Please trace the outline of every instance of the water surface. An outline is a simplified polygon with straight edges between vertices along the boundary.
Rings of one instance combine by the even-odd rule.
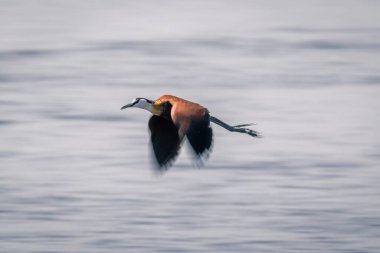
[[[379,4],[374,1],[294,2],[290,5],[279,1],[194,1],[187,3],[175,1],[93,1],[89,2],[11,1],[0,2],[0,154],[0,252],[325,252],[378,252],[380,232],[380,143],[379,134],[380,84],[379,65],[380,41]],[[214,127],[214,144],[212,156],[202,168],[194,167],[186,144],[175,166],[159,177],[152,172],[147,123],[150,115],[140,110],[120,111],[120,107],[135,97],[156,98],[163,94],[174,94],[203,104],[217,117],[232,124],[255,122],[254,128],[263,133],[264,138],[256,139]]]

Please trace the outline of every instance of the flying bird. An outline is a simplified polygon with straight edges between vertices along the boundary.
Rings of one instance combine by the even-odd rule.
[[[153,101],[145,98],[136,98],[130,103],[121,107],[121,110],[134,107],[147,110],[153,114],[148,123],[151,134],[151,142],[154,154],[160,169],[166,169],[171,166],[178,154],[183,140],[187,138],[196,156],[201,160],[208,157],[211,150],[213,134],[210,121],[232,132],[244,133],[254,137],[260,137],[256,131],[244,127],[252,125],[253,124],[244,124],[232,126],[210,115],[208,109],[196,103],[171,95],[164,95]]]

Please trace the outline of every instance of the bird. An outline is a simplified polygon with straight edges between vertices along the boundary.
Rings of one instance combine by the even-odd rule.
[[[164,95],[155,100],[151,100],[146,98],[135,98],[129,103],[121,107],[121,111],[127,108],[139,108],[149,111],[152,115],[149,120],[148,126],[151,134],[150,139],[154,155],[158,165],[158,170],[166,170],[171,167],[178,155],[183,141],[187,139],[197,159],[202,162],[207,159],[211,151],[213,140],[213,133],[210,122],[222,127],[229,131],[234,132],[244,133],[254,137],[262,137],[257,131],[245,127],[253,125],[251,124],[243,124],[232,126],[211,115],[208,109],[197,103],[186,100],[182,98],[171,95]]]

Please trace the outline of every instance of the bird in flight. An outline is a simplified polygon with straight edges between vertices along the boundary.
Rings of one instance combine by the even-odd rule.
[[[167,169],[171,166],[178,154],[183,140],[187,138],[196,156],[201,160],[208,157],[212,144],[212,129],[209,122],[212,122],[232,132],[244,133],[254,137],[260,137],[257,131],[245,127],[253,124],[244,124],[232,126],[210,115],[209,111],[204,107],[196,103],[171,95],[164,95],[153,101],[145,98],[136,98],[130,103],[121,107],[121,110],[128,108],[139,108],[147,110],[153,114],[149,121],[149,127],[151,134],[151,142],[154,154],[160,170]]]

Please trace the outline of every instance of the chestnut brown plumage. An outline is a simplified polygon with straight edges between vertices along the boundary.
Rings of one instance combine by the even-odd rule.
[[[196,103],[171,95],[165,95],[153,101],[145,98],[137,98],[120,109],[135,107],[147,110],[153,114],[149,121],[149,127],[151,134],[151,141],[154,154],[160,169],[167,169],[177,157],[181,144],[186,136],[196,156],[201,160],[207,158],[211,150],[213,133],[210,124],[212,122],[230,131],[244,133],[254,137],[260,137],[256,131],[244,127],[252,124],[244,124],[231,126],[220,120],[210,115],[209,111],[204,107]]]

